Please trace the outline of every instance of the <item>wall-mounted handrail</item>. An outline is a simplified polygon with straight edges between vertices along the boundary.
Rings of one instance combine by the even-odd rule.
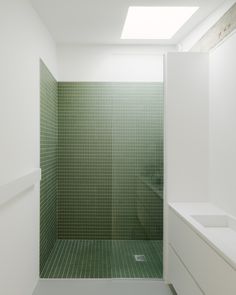
[[[24,175],[14,180],[2,185],[0,185],[0,205],[7,202],[8,201],[13,198],[18,194],[24,191],[33,186],[38,182],[41,180],[41,169],[36,169],[31,172]]]

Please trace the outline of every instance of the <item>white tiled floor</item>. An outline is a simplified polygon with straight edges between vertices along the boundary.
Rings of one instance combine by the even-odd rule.
[[[88,279],[84,280],[79,280],[75,279],[69,280],[62,280],[64,279],[56,280],[51,279],[49,280],[40,280],[37,286],[33,295],[92,295],[130,295],[173,295],[169,288],[162,281],[148,280],[129,280],[125,279],[105,280],[92,280]]]

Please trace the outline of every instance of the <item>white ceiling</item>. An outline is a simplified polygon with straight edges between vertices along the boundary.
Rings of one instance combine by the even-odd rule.
[[[47,27],[56,42],[61,44],[65,43],[74,44],[177,44],[198,24],[202,21],[221,4],[223,4],[224,0],[31,0],[34,7]],[[128,9],[129,6],[199,6],[200,8],[194,15],[176,34],[171,40],[147,40],[143,41],[137,40],[121,40],[120,38]]]

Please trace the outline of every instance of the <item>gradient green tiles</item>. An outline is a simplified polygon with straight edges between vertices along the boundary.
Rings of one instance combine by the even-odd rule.
[[[163,163],[163,83],[106,83],[74,82],[59,82],[59,164],[58,227],[59,239],[157,239],[162,240],[163,203],[162,199]],[[154,184],[159,187],[160,194],[155,194],[146,186],[141,186],[142,196],[140,192],[140,179],[150,179],[158,175]],[[141,207],[151,210],[140,212]]]
[[[162,278],[162,241],[156,241],[139,240],[135,241],[112,240],[58,240],[56,243],[51,255],[45,266],[42,273],[42,277],[47,278]],[[146,259],[144,262],[136,262],[134,256],[136,254],[144,254]]]

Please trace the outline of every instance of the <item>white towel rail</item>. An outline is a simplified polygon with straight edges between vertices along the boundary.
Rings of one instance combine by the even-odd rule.
[[[0,205],[7,202],[8,201],[13,198],[18,194],[33,186],[38,182],[41,180],[41,169],[35,169],[35,170],[16,179],[0,186]]]

